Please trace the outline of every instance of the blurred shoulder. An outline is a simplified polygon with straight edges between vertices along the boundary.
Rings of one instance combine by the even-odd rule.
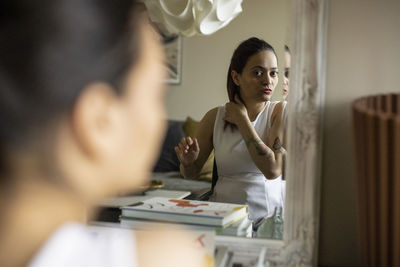
[[[206,266],[203,252],[197,247],[195,245],[196,236],[191,233],[176,229],[162,229],[164,230],[142,231],[137,231],[135,232],[137,239],[137,251],[139,263],[140,266],[164,266],[185,267],[189,266],[198,267]]]

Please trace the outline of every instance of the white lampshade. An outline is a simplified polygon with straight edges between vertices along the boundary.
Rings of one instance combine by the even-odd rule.
[[[180,34],[186,36],[191,36],[196,34],[207,35],[211,34],[224,27],[238,15],[242,10],[241,4],[243,0],[145,0],[144,2],[148,10],[151,20],[156,23],[165,34]]]

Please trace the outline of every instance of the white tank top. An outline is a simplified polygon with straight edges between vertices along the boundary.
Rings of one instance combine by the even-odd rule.
[[[285,183],[280,176],[272,180],[268,180],[257,167],[254,163],[247,148],[246,144],[238,130],[232,131],[229,126],[224,130],[225,121],[223,119],[225,112],[225,105],[218,108],[214,126],[213,141],[216,162],[218,173],[218,180],[211,198],[212,201],[242,204],[247,204],[249,207],[249,216],[253,221],[257,221],[262,218],[273,216],[274,208],[284,208],[285,192]],[[252,124],[260,138],[265,142],[270,128],[270,120],[274,107],[280,101],[267,101],[265,107],[256,117]]]

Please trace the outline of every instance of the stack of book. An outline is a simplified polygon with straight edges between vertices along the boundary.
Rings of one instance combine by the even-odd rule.
[[[242,236],[251,237],[252,229],[252,223],[248,218],[248,207],[243,205],[202,201],[176,199],[155,197],[129,206],[125,206],[121,208],[121,225],[137,229],[153,228],[174,223],[183,224],[192,230],[207,231],[215,231],[216,234],[223,235]]]

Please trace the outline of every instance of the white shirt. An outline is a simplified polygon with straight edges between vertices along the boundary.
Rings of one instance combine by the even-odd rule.
[[[77,223],[68,223],[57,229],[35,256],[28,266],[33,267],[73,267],[101,267],[105,266],[120,267],[138,267],[137,260],[134,231],[124,229],[89,226]]]

